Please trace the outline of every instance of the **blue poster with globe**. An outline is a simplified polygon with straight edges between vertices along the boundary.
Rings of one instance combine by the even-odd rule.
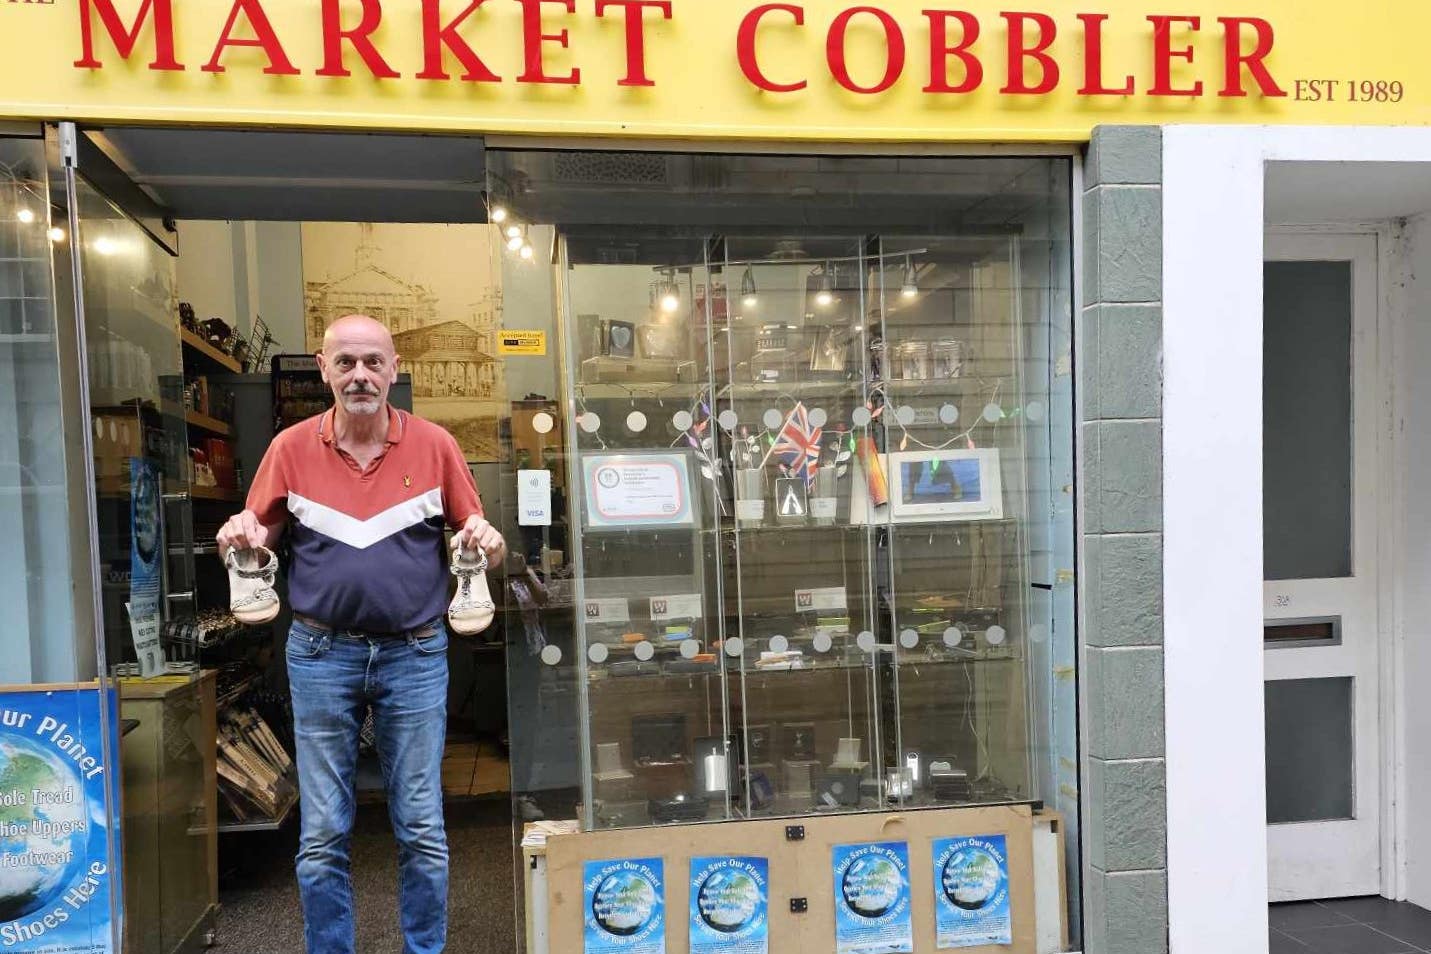
[[[833,863],[837,954],[913,954],[908,849],[906,842],[881,842],[834,846]]]
[[[140,458],[130,458],[131,492],[130,598],[126,606],[130,621],[132,636],[141,676],[147,678],[161,674],[165,668],[165,658],[160,642],[160,621],[161,553],[159,472],[155,462]]]
[[[761,857],[719,856],[715,857],[695,857],[690,860],[689,954],[769,954],[768,859]]]
[[[0,693],[0,950],[22,954],[110,954],[113,950],[111,935],[111,900],[119,902],[120,878],[110,862],[106,785],[111,804],[118,805],[117,787],[104,763],[100,706],[102,697],[108,701],[112,745],[117,753],[118,715],[115,693],[82,687],[51,691],[30,690]]]
[[[936,839],[932,844],[936,921],[936,948],[941,949],[1013,944],[1006,837],[1002,834],[976,837],[956,837]]]
[[[583,872],[584,954],[666,954],[666,921],[663,861],[659,858],[635,858],[584,862]]]

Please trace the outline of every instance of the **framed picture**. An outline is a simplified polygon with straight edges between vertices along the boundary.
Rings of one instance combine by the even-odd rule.
[[[634,323],[614,320],[607,323],[607,354],[612,357],[619,358],[631,358],[635,357],[636,337],[636,329]]]
[[[582,456],[584,526],[591,531],[691,527],[695,526],[695,510],[693,506],[690,455],[684,451],[673,450],[655,452],[593,453]]]
[[[937,451],[895,452],[888,454],[891,517],[895,523],[954,519],[973,520],[1002,518],[1003,514],[999,451],[995,449],[968,449],[951,448]]]

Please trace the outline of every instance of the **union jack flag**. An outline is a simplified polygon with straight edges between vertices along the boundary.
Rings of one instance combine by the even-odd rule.
[[[803,403],[797,403],[786,419],[772,448],[772,452],[787,469],[790,476],[803,475],[808,488],[815,480],[820,454],[821,427],[812,425]]]

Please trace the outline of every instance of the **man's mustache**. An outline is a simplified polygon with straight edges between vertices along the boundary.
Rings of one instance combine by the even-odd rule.
[[[366,385],[354,385],[347,388],[343,393],[346,395],[364,395],[377,396],[378,392],[377,390]]]

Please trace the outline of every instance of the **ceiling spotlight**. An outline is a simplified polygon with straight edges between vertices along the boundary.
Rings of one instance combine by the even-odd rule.
[[[520,257],[524,260],[532,260],[534,256],[534,252],[533,245],[524,241],[519,250]]]
[[[743,305],[748,308],[754,308],[758,300],[757,291],[752,269],[747,265],[742,278],[741,289]]]
[[[16,213],[19,221],[25,224],[29,224],[35,221],[35,214],[30,208],[20,208]]]
[[[61,228],[57,226],[48,228],[47,235],[51,242],[62,242],[65,238],[65,231]]]
[[[508,238],[515,238],[521,236],[523,231],[520,226],[513,224],[506,229],[506,234]]]
[[[918,296],[919,292],[916,271],[911,260],[907,258],[904,270],[903,281],[901,292],[902,297],[906,299],[912,299]]]
[[[518,233],[508,238],[507,243],[508,250],[515,252],[520,250],[526,242],[518,230]]]
[[[832,278],[828,262],[820,273],[820,282],[818,290],[815,296],[815,302],[820,307],[828,307],[833,304],[834,298],[832,287]]]
[[[666,313],[674,313],[680,306],[679,290],[674,282],[666,282],[660,300],[660,306],[662,311]]]
[[[93,244],[93,248],[96,253],[107,256],[115,253],[118,247],[115,242],[106,237],[101,237],[96,239]]]
[[[495,205],[491,207],[489,214],[489,221],[493,224],[501,225],[508,217],[508,210],[503,206],[499,205]]]

